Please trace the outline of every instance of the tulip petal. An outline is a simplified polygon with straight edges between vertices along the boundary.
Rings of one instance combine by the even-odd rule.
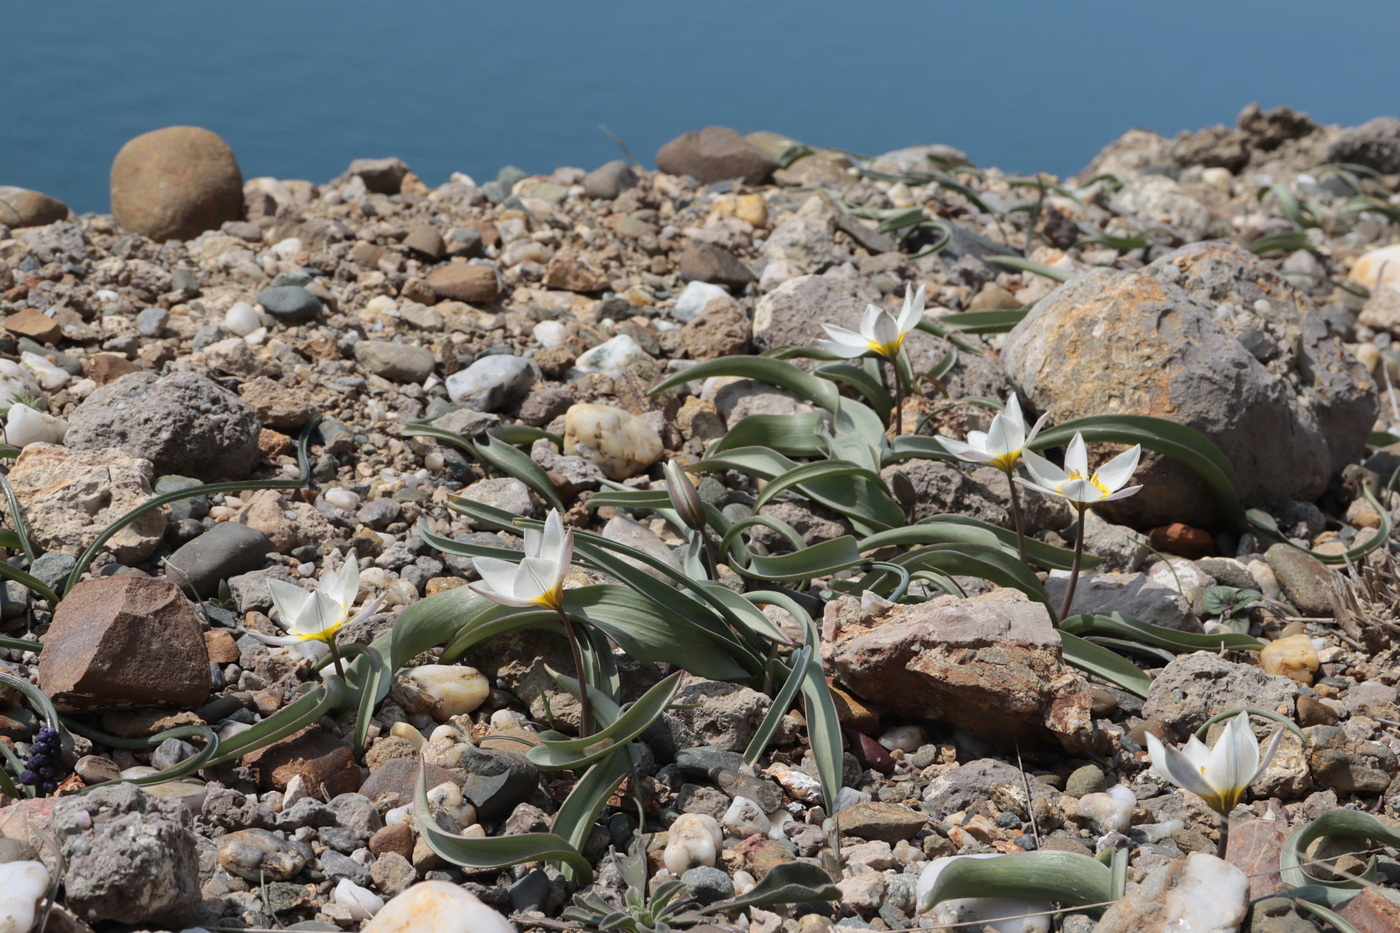
[[[1083,476],[1089,476],[1087,449],[1082,434],[1077,432],[1067,447],[1064,462],[1064,469],[1067,474],[1077,473]]]
[[[1150,756],[1154,769],[1171,782],[1209,801],[1218,798],[1217,791],[1207,781],[1195,763],[1178,749],[1164,744],[1156,736],[1149,732],[1147,736]]]
[[[1111,491],[1119,490],[1131,478],[1139,462],[1141,451],[1140,444],[1133,447],[1119,454],[1100,467],[1096,474],[1099,481]]]
[[[914,329],[923,317],[926,303],[926,287],[921,284],[913,295],[906,289],[904,304],[897,322],[901,333],[907,333]]]
[[[994,417],[987,437],[986,448],[988,452],[996,456],[1002,456],[1019,451],[1023,443],[1023,438],[1020,426],[1004,413],[999,413]]]
[[[1279,727],[1275,731],[1269,743],[1262,756],[1262,759],[1250,779],[1249,783],[1251,783],[1268,767],[1276,753],[1284,731],[1283,727]]]
[[[300,616],[304,613],[312,598],[313,594],[291,583],[282,580],[270,579],[267,582],[269,594],[278,613],[280,623],[284,629],[291,630]]]
[[[1030,450],[1024,450],[1023,459],[1027,470],[1036,481],[1053,493],[1054,488],[1068,479],[1068,474],[1049,460]]]
[[[1024,444],[1028,445],[1038,434],[1050,416],[1050,413],[1047,411],[1039,417],[1033,426],[1027,434],[1025,439]]]
[[[1105,498],[1101,490],[1090,481],[1081,479],[1072,479],[1060,484],[1058,488],[1059,494],[1073,502],[1084,504],[1091,504],[1099,502]]]
[[[984,463],[991,462],[995,457],[971,444],[945,437],[940,435],[935,438],[949,453],[960,459],[971,462]]]
[[[1100,501],[1104,502],[1117,500],[1125,498],[1135,494],[1143,488],[1142,485],[1135,485],[1117,491],[1107,496],[1103,497]]]
[[[1055,496],[1060,494],[1055,490],[1018,476],[1013,478],[1017,483],[1027,488],[1042,494]]]
[[[487,557],[479,557],[474,560],[474,567],[484,583],[497,595],[516,598],[514,583],[517,565],[509,561]]]
[[[473,592],[498,604],[515,608],[525,608],[537,606],[533,601],[520,599],[510,595],[468,584],[468,588]]]
[[[298,645],[303,640],[295,636],[270,636],[258,631],[251,629],[247,629],[246,634],[265,644],[282,647],[293,647]]]
[[[860,336],[867,341],[874,339],[877,323],[882,316],[886,316],[886,312],[881,308],[873,304],[868,304],[864,312],[859,325]]]

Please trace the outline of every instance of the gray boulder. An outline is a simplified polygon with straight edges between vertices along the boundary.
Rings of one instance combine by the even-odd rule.
[[[190,812],[179,800],[165,800],[149,795],[129,783],[97,789],[83,796],[60,799],[54,810],[54,831],[62,850],[67,907],[87,921],[112,920],[127,924],[168,924],[167,929],[178,929],[192,919],[201,905],[198,859]]]
[[[247,477],[260,458],[257,443],[260,425],[251,407],[204,376],[189,372],[177,372],[161,378],[150,372],[131,373],[93,392],[73,413],[64,443],[72,449],[89,450],[119,447],[131,456],[151,460],[158,475],[172,473],[204,479]]]
[[[1299,689],[1297,683],[1285,677],[1265,673],[1262,669],[1251,665],[1231,662],[1209,652],[1201,651],[1178,658],[1167,665],[1154,679],[1143,707],[1143,716],[1161,721],[1177,740],[1184,740],[1214,714],[1238,708],[1256,707],[1292,716]]]

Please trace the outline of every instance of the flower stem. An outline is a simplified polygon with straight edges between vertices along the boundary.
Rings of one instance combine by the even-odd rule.
[[[1010,491],[1010,498],[1015,526],[1018,540],[1019,555],[1022,563],[1029,566],[1025,539],[1023,515],[1017,484],[1015,480],[1014,466],[1006,470]]]
[[[1068,587],[1059,614],[1059,620],[1063,621],[1068,615],[1075,592],[1081,569],[1085,532],[1084,523],[1086,508],[1084,504],[1077,504],[1078,512],[1078,532],[1076,536],[1075,549]]]
[[[1226,814],[1222,814],[1218,840],[1217,854],[1222,860],[1226,859],[1230,829],[1229,816]]]
[[[572,654],[579,690],[580,712],[580,737],[586,737],[591,734],[591,705],[588,693],[588,683],[585,677],[584,666],[580,644],[569,614],[561,609],[559,613]]]
[[[894,400],[894,437],[899,437],[903,434],[902,404],[904,392],[903,381],[901,376],[897,358],[889,358],[887,362],[891,370]]]
[[[332,637],[326,641],[333,661],[337,676],[344,678],[344,671],[341,656],[335,637]]]

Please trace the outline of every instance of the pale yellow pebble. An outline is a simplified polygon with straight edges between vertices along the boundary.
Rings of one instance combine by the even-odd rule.
[[[1320,665],[1319,656],[1309,637],[1301,633],[1281,638],[1266,645],[1260,652],[1260,664],[1266,673],[1284,676],[1304,684],[1311,684],[1315,673]]]

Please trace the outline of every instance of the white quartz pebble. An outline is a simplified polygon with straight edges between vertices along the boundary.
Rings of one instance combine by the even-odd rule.
[[[261,319],[254,307],[249,302],[238,302],[229,308],[225,315],[224,322],[224,328],[237,336],[246,337],[262,326]]]
[[[694,867],[714,867],[723,841],[722,831],[718,822],[709,815],[696,813],[686,813],[676,818],[670,829],[668,842],[663,853],[663,863],[668,870],[677,876]]]
[[[444,721],[456,716],[473,712],[482,705],[490,694],[489,680],[474,667],[443,665],[429,665],[410,669],[404,673],[406,678],[423,692],[437,700],[439,705],[431,712],[435,719]]]
[[[45,412],[41,412],[22,404],[13,404],[6,417],[4,434],[7,443],[20,448],[32,443],[61,444],[68,428],[67,422]]]
[[[920,726],[911,724],[893,727],[882,734],[877,740],[880,745],[889,750],[894,750],[898,749],[907,752],[914,752],[927,743],[927,732]]]
[[[1101,833],[1126,833],[1131,826],[1132,811],[1136,804],[1136,798],[1125,785],[1116,785],[1107,792],[1086,794],[1078,801],[1078,816],[1089,822]]]
[[[425,881],[413,885],[387,903],[370,922],[362,928],[362,933],[420,933],[427,930],[436,933],[516,933],[516,928],[503,916],[463,888],[446,881]]]
[[[29,351],[24,351],[21,355],[21,364],[30,371],[43,389],[50,391],[61,387],[68,383],[72,377],[68,372],[50,361],[44,357]]]
[[[38,861],[15,861],[0,864],[0,933],[28,933],[35,921],[37,907],[47,892],[50,881],[50,875],[43,863]]]
[[[353,920],[366,921],[376,915],[384,906],[384,901],[378,896],[367,889],[352,882],[346,878],[342,878],[335,887],[333,898],[335,903],[349,908]]]

